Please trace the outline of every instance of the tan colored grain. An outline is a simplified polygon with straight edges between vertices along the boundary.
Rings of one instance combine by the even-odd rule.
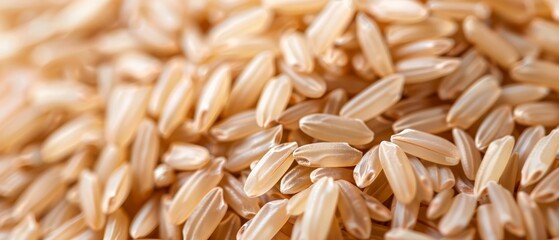
[[[378,176],[379,176],[382,171],[382,166],[380,162],[379,151],[379,146],[377,145],[372,148],[365,153],[359,162],[355,167],[353,171],[353,177],[355,182],[358,187],[363,188],[368,186],[373,183]]]
[[[264,89],[261,95],[256,108],[256,121],[260,127],[268,127],[273,121],[277,119],[287,106],[292,90],[292,84],[290,80],[285,76],[281,76],[271,80],[267,84]]]
[[[296,31],[290,31],[285,33],[281,36],[279,44],[282,51],[283,58],[286,64],[294,70],[298,72],[305,73],[309,73],[313,71],[314,67],[314,61],[312,53],[310,48],[307,43],[306,39],[304,35]]]
[[[380,146],[379,150],[380,162],[389,184],[394,192],[396,199],[404,204],[412,202],[416,194],[416,181],[412,166],[409,162],[409,160],[402,149],[393,143],[383,141]]]
[[[125,162],[126,154],[126,150],[111,144],[109,144],[104,146],[99,155],[94,167],[94,171],[100,183],[104,184],[107,180],[112,172]]]
[[[53,167],[39,174],[25,189],[17,198],[13,205],[13,211],[11,214],[12,217],[18,220],[30,213],[34,214],[38,216],[47,210],[58,201],[61,200],[66,191],[67,187],[60,176],[61,171],[61,167]]]
[[[418,57],[433,56],[437,56],[442,55],[448,52],[454,45],[454,41],[450,38],[438,38],[436,39],[429,39],[417,41],[405,44],[397,47],[393,50],[394,58],[399,59],[404,59]]]
[[[308,201],[309,197],[312,187],[309,187],[304,190],[295,194],[289,199],[288,204],[286,208],[287,213],[292,216],[302,215],[301,214],[305,211]]]
[[[148,111],[150,115],[157,117],[163,110],[165,103],[169,97],[169,95],[173,89],[181,79],[184,73],[182,68],[184,65],[184,59],[176,58],[169,61],[164,65],[160,75],[155,83],[148,102]]]
[[[537,125],[542,125],[548,127],[553,127],[559,125],[559,104],[554,102],[547,101],[543,102],[532,102],[521,104],[515,107],[513,114],[514,116],[514,120],[520,124],[532,126]]]
[[[280,191],[284,194],[294,194],[299,192],[307,188],[313,184],[310,177],[311,172],[315,169],[297,165],[287,172],[283,176],[280,182]]]
[[[159,224],[160,204],[161,206],[160,200],[161,196],[158,194],[154,195],[141,206],[138,211],[133,218],[130,224],[129,231],[130,237],[134,238],[138,238],[145,237],[151,233]]]
[[[418,219],[419,209],[420,204],[419,200],[415,200],[409,203],[405,204],[396,200],[397,201],[392,201],[391,211],[392,213],[392,217],[391,228],[398,229],[396,228],[411,229],[416,225]]]
[[[435,163],[445,165],[456,165],[460,160],[460,153],[457,147],[449,141],[445,139],[432,134],[410,129],[407,129],[391,137],[391,141],[399,146],[404,152]]]
[[[54,206],[41,218],[39,223],[41,227],[42,236],[45,236],[57,228],[65,222],[71,218],[79,214],[79,208],[76,206],[64,200],[60,201]]]
[[[555,202],[551,203],[543,206],[542,212],[543,212],[546,222],[546,226],[548,231],[551,236],[556,237],[559,235],[558,229],[557,227],[559,223],[559,203]]]
[[[312,13],[316,12],[321,9],[327,4],[328,0],[263,0],[262,2],[265,6],[269,7],[274,10],[286,14],[291,14]]]
[[[375,198],[364,193],[360,194],[365,200],[367,206],[368,212],[370,218],[377,221],[384,222],[391,220],[392,216],[392,214],[389,209],[385,206],[378,200]]]
[[[300,119],[299,123],[300,129],[308,135],[316,139],[335,142],[338,141],[346,142],[353,145],[363,145],[372,141],[374,137],[374,133],[368,128],[362,120],[348,118],[327,114],[310,114]]]
[[[487,111],[499,97],[501,90],[495,78],[490,75],[486,75],[480,79],[466,90],[451,107],[447,116],[447,122],[452,126],[467,129]]]
[[[476,147],[483,152],[492,141],[505,136],[513,133],[514,127],[514,121],[512,115],[512,110],[510,106],[506,105],[494,109],[485,117],[478,129],[476,133],[475,139]]]
[[[200,202],[186,222],[183,228],[183,239],[208,239],[224,217],[228,207],[223,198],[223,191],[221,188],[217,187],[208,192]]]
[[[489,64],[485,58],[478,53],[478,51],[472,48],[462,55],[461,63],[457,70],[443,78],[438,88],[438,95],[442,100],[449,99],[455,99],[472,84],[487,71]]]
[[[268,9],[260,7],[256,7],[241,11],[231,16],[212,28],[208,33],[208,37],[211,42],[215,42],[224,41],[228,39],[235,38],[249,37],[251,36],[258,35],[266,31],[271,24],[273,17],[272,12]]]
[[[81,171],[91,166],[93,162],[94,155],[95,150],[92,148],[83,148],[76,151],[67,161],[62,171],[61,175],[65,182],[71,183],[75,182],[78,178]]]
[[[519,105],[531,102],[537,101],[545,97],[549,94],[550,90],[549,88],[542,86],[530,84],[508,84],[510,85],[503,86],[501,94],[496,104],[505,104],[513,106]]]
[[[194,170],[198,169],[202,167],[210,161],[210,154],[208,150],[204,147],[198,145],[185,143],[175,143],[171,145],[169,150],[164,154],[163,158],[163,162],[175,169],[180,170]]]
[[[168,186],[172,184],[176,179],[176,175],[173,168],[166,164],[158,164],[160,165],[156,166],[152,174],[153,176],[153,182],[155,186],[155,187],[160,188]]]
[[[104,239],[108,239],[123,240],[128,239],[128,230],[130,221],[124,210],[120,209],[109,215],[107,221],[103,236]]]
[[[511,192],[515,192],[516,186],[520,179],[519,178],[520,172],[518,154],[513,149],[513,154],[512,154],[508,163],[499,181],[499,182],[503,187]]]
[[[366,14],[361,13],[357,15],[356,22],[356,33],[358,41],[364,56],[367,62],[372,68],[377,75],[384,77],[394,73],[394,67],[392,62],[392,58],[386,43],[382,36],[380,30],[375,21],[365,15]]]
[[[228,103],[224,110],[224,115],[229,116],[248,109],[256,105],[259,96],[268,81],[275,74],[274,54],[269,51],[265,51],[255,56],[246,66],[237,78],[232,88]]]
[[[433,240],[437,238],[435,238],[430,236],[416,231],[406,229],[402,229],[400,228],[398,229],[393,229],[389,231],[384,235],[385,239],[390,240],[408,239],[423,240]]]
[[[557,48],[558,40],[552,37],[552,36],[559,33],[559,25],[555,22],[549,21],[545,19],[540,18],[536,18],[532,20],[526,29],[527,33],[526,34],[543,50],[548,51],[554,54],[559,53],[559,51]]]
[[[269,202],[265,204],[254,218],[250,221],[244,224],[248,226],[243,230],[243,226],[237,235],[237,239],[260,239],[258,238],[271,239],[275,235],[288,220],[289,216],[287,213],[286,208],[288,201],[284,199],[285,200],[278,200]]]
[[[425,6],[419,3],[411,1],[399,0],[392,1],[372,1],[368,2],[365,6],[365,10],[372,15],[381,22],[402,23],[415,23],[420,22],[424,20],[428,17],[428,11]]]
[[[145,87],[126,85],[119,86],[116,86],[111,95],[108,102],[105,123],[105,137],[108,142],[120,146],[127,146],[145,114],[147,106],[150,90]]]
[[[145,177],[151,175],[154,170],[158,160],[160,140],[157,133],[156,126],[154,122],[146,119],[141,122],[139,126],[131,149],[130,162],[134,186],[131,190],[131,196],[143,199],[150,195],[154,187],[154,183],[151,177]]]
[[[79,195],[79,202],[80,208],[84,215],[84,219],[88,227],[95,230],[101,230],[105,224],[106,218],[102,211],[101,202],[101,191],[102,187],[96,175],[88,170],[82,172],[80,176],[78,189]]]
[[[452,21],[441,18],[429,17],[423,21],[415,23],[409,24],[392,24],[388,26],[385,30],[385,36],[389,45],[393,46],[405,43],[408,43],[420,40],[436,38],[449,36],[454,34],[457,30],[458,26]]]
[[[347,94],[343,89],[334,89],[326,96],[326,100],[324,104],[323,113],[330,114],[339,114],[340,111],[342,107],[346,103],[348,99]]]
[[[249,175],[244,185],[244,190],[248,197],[256,197],[262,195],[273,187],[281,178],[290,167],[294,160],[293,153],[298,146],[296,142],[290,142],[288,143],[280,144],[270,149],[258,162]]]
[[[487,5],[482,2],[450,2],[439,1],[435,2],[429,2],[427,5],[431,14],[447,18],[450,18],[458,20],[462,20],[471,15],[475,16],[481,19],[485,19],[489,17],[491,13],[491,9]]]
[[[44,236],[44,240],[70,239],[78,234],[83,230],[87,228],[87,225],[84,219],[83,214],[80,214],[66,221],[60,225],[50,233]]]
[[[512,153],[513,148],[515,140],[512,136],[505,136],[505,137],[495,140],[491,142],[481,162],[481,164],[475,178],[475,182],[474,191],[477,196],[481,195],[484,190],[486,189],[487,185],[490,181],[498,181],[506,167]]]
[[[551,172],[538,183],[531,193],[531,198],[535,200],[536,202],[541,203],[547,203],[555,201],[559,198],[559,193],[557,184],[559,177],[559,169],[556,169]]]
[[[371,223],[366,202],[361,196],[361,191],[353,184],[344,180],[337,180],[336,183],[339,188],[338,207],[341,217],[342,222],[349,233],[353,236],[361,239],[369,237],[371,230]]]
[[[207,81],[200,93],[200,97],[199,97],[194,115],[195,125],[195,129],[199,132],[206,132],[216,120],[228,101],[231,86],[231,71],[229,67],[222,65],[213,72]]]
[[[355,7],[353,1],[344,0],[340,1],[331,1],[325,6],[308,27],[305,33],[309,46],[315,55],[321,54],[327,49],[332,46],[336,38],[342,34],[351,21],[355,11]]]
[[[446,105],[442,105],[413,112],[402,117],[393,123],[393,132],[399,132],[405,129],[412,129],[429,133],[435,134],[439,133],[444,132],[450,129],[446,121],[446,116],[450,107],[451,106]]]
[[[160,116],[158,123],[158,129],[160,133],[164,136],[170,136],[173,131],[185,120],[187,114],[190,110],[193,104],[194,90],[193,86],[192,81],[189,76],[183,75],[179,81],[174,85],[173,89],[169,92],[165,102],[161,109]]]
[[[127,198],[129,194],[132,187],[132,175],[129,164],[124,164],[113,171],[107,181],[104,187],[104,191],[102,195],[101,202],[101,208],[104,214],[110,214],[118,210]]]
[[[42,146],[41,150],[42,160],[47,163],[51,163],[60,161],[68,156],[78,148],[83,145],[88,143],[88,141],[95,141],[96,138],[100,138],[102,123],[98,116],[92,115],[84,115],[86,116],[79,117],[70,121],[58,129],[47,138]]]
[[[16,226],[14,228],[10,234],[9,239],[25,239],[34,240],[39,239],[41,234],[40,227],[40,226],[35,219],[36,218],[32,215],[28,215]]]
[[[288,108],[277,118],[277,122],[281,124],[284,128],[294,130],[299,129],[300,121],[303,117],[320,112],[324,106],[324,102],[321,100],[310,100],[304,101],[296,104]]]
[[[439,192],[446,190],[446,189],[454,187],[456,180],[454,175],[449,167],[444,166],[440,166],[436,164],[425,162],[426,167],[427,171],[432,183],[434,191]]]
[[[507,230],[517,236],[524,236],[525,232],[520,211],[517,206],[513,195],[504,188],[495,182],[492,181],[487,184],[489,198],[493,204],[492,208],[498,220]]]
[[[555,90],[559,89],[559,86],[555,80],[555,74],[559,69],[559,65],[553,62],[549,61],[540,60],[529,57],[522,60],[514,65],[510,70],[511,78],[515,80],[520,82],[541,85],[548,87]]]
[[[348,101],[340,110],[340,115],[345,117],[356,118],[367,121],[381,114],[394,104],[401,98],[404,81],[404,76],[397,74],[388,76],[372,84]]]
[[[327,89],[327,85],[324,79],[319,75],[315,73],[309,73],[311,74],[297,72],[285,63],[284,62],[280,62],[279,66],[282,73],[290,79],[294,89],[303,96],[311,98],[317,98],[321,97],[325,94]]]
[[[447,212],[451,205],[453,196],[454,196],[454,191],[451,187],[447,189],[442,191],[436,194],[432,200],[429,204],[427,209],[426,216],[428,219],[433,220],[437,219],[442,216]]]
[[[331,178],[325,177],[327,178],[322,178],[312,186],[308,201],[314,204],[307,204],[302,220],[302,224],[301,237],[305,239],[325,239],[328,233],[327,228],[328,230],[334,217],[339,193],[339,187]]]
[[[518,165],[519,169],[522,169],[529,155],[536,144],[539,140],[545,136],[545,128],[540,125],[537,126],[529,127],[523,130],[518,139],[516,146],[515,144],[514,152],[517,152],[519,156],[519,161]]]
[[[480,152],[476,149],[474,141],[470,135],[466,132],[458,128],[454,128],[452,131],[454,142],[459,149],[461,158],[460,158],[462,169],[466,177],[471,180],[475,179],[475,177],[481,161],[481,156]]]
[[[224,199],[228,206],[240,216],[246,219],[250,219],[256,215],[260,208],[258,199],[248,197],[243,188],[243,183],[237,179],[232,175],[226,172],[220,184],[220,185],[223,190]]]
[[[500,222],[499,221],[499,214],[495,208],[498,203],[493,203],[491,204],[485,204],[478,207],[477,212],[477,223],[481,239],[487,240],[490,239],[504,239],[504,231]]]
[[[534,146],[527,158],[522,168],[521,173],[521,186],[528,186],[533,184],[542,179],[548,171],[549,171],[554,160],[557,152],[559,149],[559,129],[555,129],[546,136],[540,139]]]
[[[475,212],[477,202],[475,197],[471,195],[460,193],[453,200],[452,204],[448,210],[439,223],[439,229],[443,235],[447,235],[454,234],[459,232],[467,227],[473,216]]]
[[[464,19],[463,26],[463,30],[466,37],[478,50],[486,55],[502,67],[511,67],[520,57],[513,46],[512,46],[478,19],[472,16]]]
[[[211,135],[220,141],[224,142],[237,140],[257,132],[262,129],[257,125],[255,115],[255,111],[250,110],[248,111],[240,112],[225,119],[214,125],[210,130]]]
[[[421,83],[434,80],[438,78],[446,76],[451,73],[455,71],[460,65],[460,60],[455,58],[438,57],[430,56],[423,57],[419,57],[406,59],[401,60],[397,62],[395,67],[398,73],[403,75],[407,84]]]
[[[545,219],[540,209],[527,193],[520,191],[517,195],[517,202],[520,210],[526,231],[526,239],[542,239],[546,237],[545,222],[544,224]]]
[[[348,143],[338,142],[319,142],[298,147],[293,153],[293,156],[299,165],[310,167],[340,167],[355,166],[362,156],[362,152],[352,147]]]
[[[269,149],[278,144],[279,144],[282,138],[283,130],[282,125],[271,128],[262,130],[243,139],[237,141],[232,144],[227,154],[228,158],[225,164],[226,169],[232,172],[237,172],[249,167],[250,163],[262,157]]]
[[[335,181],[340,180],[342,180],[355,184],[353,177],[353,172],[351,169],[345,168],[317,168],[311,172],[310,176],[311,182],[315,183],[321,178],[325,177],[329,177],[335,180]]]
[[[236,235],[238,231],[241,226],[240,218],[236,215],[231,213],[226,213],[222,220],[216,228],[214,232],[212,234],[209,239],[211,240],[232,239],[230,240],[235,239]]]
[[[217,158],[203,168],[199,169],[191,176],[188,179],[180,188],[173,198],[169,206],[169,219],[175,224],[184,222],[193,212],[196,206],[209,191],[219,183],[223,176],[223,172],[222,168],[224,163],[224,158]]]

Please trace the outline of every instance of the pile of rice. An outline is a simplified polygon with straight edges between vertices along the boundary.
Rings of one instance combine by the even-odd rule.
[[[0,239],[116,239],[145,238],[203,240],[208,239],[297,239],[312,240],[335,239],[559,239],[559,70],[559,1],[555,0],[74,0],[0,0]]]

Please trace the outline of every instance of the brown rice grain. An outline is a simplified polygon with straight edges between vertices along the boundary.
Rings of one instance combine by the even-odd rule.
[[[468,128],[476,121],[495,103],[499,96],[501,91],[496,79],[490,75],[486,75],[480,79],[466,90],[456,101],[451,107],[447,116],[447,121],[451,126],[466,129]]]
[[[493,60],[502,67],[511,67],[520,57],[512,45],[507,42],[478,19],[475,17],[471,16],[464,19],[463,26],[463,30],[466,37],[477,49]]]
[[[130,165],[126,163],[121,166],[113,171],[107,181],[104,187],[104,191],[102,195],[101,202],[101,208],[104,214],[110,214],[119,209],[124,202],[128,196],[132,187],[132,177],[130,167]]]
[[[278,117],[276,121],[280,124],[287,129],[294,130],[299,129],[300,121],[303,117],[320,112],[322,110],[324,103],[322,100],[307,100],[296,104],[288,108],[282,113]]]
[[[372,184],[382,171],[382,166],[380,162],[379,151],[379,147],[380,146],[376,145],[365,153],[359,162],[355,167],[353,171],[353,177],[356,184],[359,188],[364,188]]]
[[[366,14],[361,13],[356,16],[356,35],[364,57],[377,75],[384,77],[394,73],[394,68],[390,52],[375,21],[365,15]]]
[[[448,52],[454,45],[454,40],[450,38],[438,38],[432,39],[421,40],[414,42],[408,43],[397,47],[392,51],[395,59],[405,59],[417,57],[435,56],[439,56],[444,54]]]
[[[130,224],[129,229],[129,233],[130,237],[135,238],[140,238],[148,236],[159,224],[160,207],[161,203],[160,204],[161,195],[159,194],[154,195],[141,206],[138,211],[135,215]]]
[[[208,150],[204,147],[198,145],[186,143],[173,143],[168,151],[164,154],[163,158],[163,162],[168,165],[175,169],[180,170],[194,170],[198,169],[202,167],[210,161],[210,154]]]
[[[241,226],[241,222],[239,217],[238,216],[230,212],[225,215],[210,237],[209,239],[212,240],[220,240],[222,239],[231,240],[235,239],[236,235],[238,231]]]
[[[195,125],[195,129],[199,132],[206,132],[216,120],[228,101],[230,92],[231,78],[231,71],[228,66],[222,65],[215,70],[206,82],[200,94],[194,115]]]
[[[559,226],[559,203],[555,202],[552,202],[552,203],[544,205],[542,210],[546,221],[547,230],[552,237],[556,237],[559,236],[559,232],[557,227]]]
[[[353,145],[363,145],[372,141],[374,137],[374,133],[368,128],[362,120],[342,117],[328,114],[310,114],[300,119],[299,124],[300,129],[308,135],[318,140],[335,142],[336,141],[346,142]]]
[[[385,222],[390,221],[392,218],[392,214],[389,209],[385,206],[378,200],[377,199],[362,192],[361,196],[364,198],[366,203],[369,215],[370,218],[376,221]]]
[[[457,147],[449,141],[445,139],[432,134],[410,129],[405,129],[405,130],[391,137],[391,141],[396,144],[405,152],[431,162],[444,165],[456,165],[460,160],[460,153]]]
[[[559,50],[556,48],[559,43],[555,38],[551,37],[552,35],[559,34],[559,25],[555,24],[557,23],[540,18],[534,18],[527,27],[526,33],[542,50],[550,52],[554,54],[558,54]]]
[[[519,105],[531,102],[537,101],[545,97],[550,93],[550,89],[546,87],[537,85],[529,84],[524,84],[520,83],[518,84],[511,84],[503,86],[501,94],[497,101],[497,105],[501,104],[505,104],[513,106]]]
[[[156,166],[152,173],[153,177],[152,180],[155,186],[155,187],[160,188],[165,187],[170,185],[175,181],[176,177],[175,173],[173,168],[168,165],[163,163]]]
[[[353,172],[351,169],[345,168],[317,168],[311,172],[310,176],[311,182],[315,183],[321,178],[325,177],[329,177],[335,180],[335,181],[340,180],[342,180],[355,184],[353,177]]]
[[[208,239],[217,227],[225,215],[228,207],[223,198],[223,189],[216,187],[206,194],[206,195],[200,202],[186,222],[183,228],[183,239]]]
[[[291,197],[288,201],[288,203],[286,209],[287,213],[292,216],[297,216],[302,214],[305,210],[312,187],[309,187],[304,190],[297,193]]]
[[[417,222],[419,213],[420,202],[416,198],[412,202],[405,204],[401,202],[396,200],[392,202],[391,210],[392,216],[391,228],[396,229],[400,228],[407,229],[413,229]]]
[[[293,153],[293,156],[299,165],[309,167],[344,167],[355,166],[362,156],[362,152],[352,147],[348,143],[340,142],[322,142],[318,143],[313,143],[298,147]]]
[[[555,201],[559,198],[559,191],[558,187],[556,183],[558,182],[559,178],[559,168],[551,172],[538,183],[531,193],[531,198],[535,200],[536,202],[541,203],[549,203]]]
[[[406,204],[411,202],[414,200],[416,193],[416,181],[412,166],[409,162],[409,160],[402,149],[393,143],[383,141],[380,146],[379,151],[380,160],[382,167],[392,191],[394,191],[394,196],[402,203]]]
[[[35,219],[36,218],[32,215],[28,215],[16,226],[14,228],[10,234],[9,239],[21,239],[36,240],[40,238],[41,233],[40,226]]]
[[[223,176],[223,165],[225,160],[222,158],[217,158],[203,168],[196,171],[180,188],[173,198],[168,208],[169,219],[175,224],[184,222],[192,213],[197,205],[202,199],[206,193],[210,191],[213,187],[217,186]]]
[[[283,133],[283,129],[281,125],[271,128],[262,130],[243,139],[237,141],[232,144],[227,154],[228,158],[225,164],[226,169],[232,172],[238,172],[245,168],[249,167],[250,163],[260,158],[272,147],[280,143]]]
[[[293,157],[293,153],[296,149],[298,145],[294,142],[287,143],[281,144],[270,149],[258,162],[247,178],[246,182],[244,184],[244,190],[248,197],[254,197],[262,195],[273,187],[281,178],[292,164],[294,159]]]
[[[314,204],[307,204],[305,210],[305,214],[303,214],[301,236],[304,239],[326,239],[328,232],[326,230],[330,228],[332,220],[335,216],[335,212],[339,193],[339,187],[331,178],[325,177],[327,178],[321,178],[317,183],[313,184],[308,201]]]
[[[520,191],[517,195],[517,201],[522,217],[524,224],[526,228],[526,239],[541,239],[546,238],[545,222],[544,224],[545,219],[541,211],[534,201],[531,199],[527,193]]]
[[[12,217],[18,220],[30,213],[39,216],[63,197],[67,188],[60,175],[61,171],[61,167],[53,167],[43,172],[34,179],[17,198],[13,206],[13,211],[11,214]]]
[[[444,77],[439,86],[438,87],[438,95],[442,100],[452,99],[456,98],[487,71],[489,64],[485,58],[478,53],[478,51],[472,48],[462,55],[461,63],[457,70]]]
[[[250,8],[239,12],[231,16],[213,27],[208,34],[209,41],[214,42],[218,42],[233,38],[248,37],[261,34],[267,30],[273,19],[273,13],[269,9],[258,7]]]
[[[497,220],[510,232],[519,237],[524,236],[525,232],[524,227],[522,221],[522,217],[514,198],[513,195],[504,188],[495,182],[492,181],[488,183],[488,194],[490,199],[493,204],[492,209],[497,217]]]
[[[512,134],[514,127],[514,121],[512,115],[512,110],[510,106],[506,105],[494,109],[488,114],[482,122],[477,131],[475,139],[476,146],[479,150],[483,151],[488,147],[489,143],[496,139]]]
[[[424,57],[418,57],[406,59],[401,60],[397,62],[395,67],[398,73],[403,75],[405,79],[406,84],[421,83],[434,80],[448,75],[453,72],[459,67],[461,62],[460,59],[454,58],[442,57],[426,56]]]
[[[518,81],[523,83],[527,83],[541,85],[548,87],[555,90],[559,90],[559,85],[555,80],[555,74],[559,69],[559,65],[555,63],[550,61],[538,60],[531,57],[527,57],[520,61],[510,68],[510,75],[513,80]]]
[[[458,27],[453,21],[441,18],[433,17],[428,17],[428,18],[420,22],[409,24],[390,24],[385,30],[385,36],[389,45],[393,46],[425,39],[430,39],[442,37],[446,37],[452,35],[457,31]]]
[[[546,101],[547,102],[532,102],[521,104],[515,107],[513,114],[514,116],[514,120],[520,124],[525,125],[531,126],[538,125],[542,125],[548,127],[553,127],[559,125],[559,105],[558,103]]]
[[[311,181],[310,174],[315,169],[297,165],[287,172],[283,176],[280,182],[280,189],[281,193],[286,194],[294,194],[304,190],[311,186],[313,182]]]
[[[481,2],[451,2],[437,1],[435,2],[429,2],[427,5],[431,14],[442,17],[455,19],[458,20],[462,20],[471,15],[475,16],[481,19],[487,19],[491,13],[491,9],[485,3]]]
[[[101,207],[101,185],[96,175],[88,170],[82,172],[80,176],[78,189],[79,193],[79,202],[80,208],[84,215],[84,219],[88,227],[95,230],[100,230],[104,227],[106,219]]]
[[[261,128],[257,125],[254,110],[249,110],[232,115],[216,124],[210,129],[210,134],[218,140],[223,142],[227,142],[241,139],[259,131]]]
[[[528,186],[533,184],[541,180],[550,169],[556,156],[556,154],[559,149],[559,129],[555,129],[546,136],[540,139],[534,146],[527,158],[522,168],[521,173],[521,182],[520,180],[522,186]]]
[[[347,94],[343,89],[333,89],[326,97],[326,99],[324,104],[323,113],[328,114],[339,114],[340,111],[342,107],[346,103],[348,99]]]
[[[499,214],[494,207],[499,203],[493,203],[491,204],[485,204],[478,207],[477,212],[477,223],[481,239],[485,240],[494,239],[504,239],[504,231],[501,224],[498,218]]]
[[[279,44],[282,51],[283,58],[286,64],[294,70],[298,72],[305,73],[311,73],[314,68],[314,61],[312,53],[304,35],[296,31],[290,31],[285,33],[281,36]]]
[[[125,162],[126,154],[125,150],[117,146],[110,144],[104,146],[95,163],[94,170],[96,177],[102,185],[106,182],[112,172]]]
[[[115,87],[109,99],[107,106],[105,124],[105,137],[108,142],[120,146],[127,146],[145,114],[149,97],[150,91],[147,87],[143,87],[128,85],[121,85]]]
[[[94,152],[93,148],[87,148],[87,147],[76,151],[67,161],[62,171],[61,175],[65,182],[70,183],[75,182],[78,178],[82,170],[88,168],[92,165],[94,156]]]
[[[307,29],[305,33],[309,45],[315,55],[322,54],[327,49],[332,46],[336,38],[340,36],[351,21],[355,11],[355,7],[352,1],[343,0],[341,1],[328,2],[321,11],[315,18],[312,23]]]
[[[225,173],[223,178],[220,184],[223,190],[224,199],[228,206],[240,216],[246,219],[250,219],[254,217],[260,209],[259,202],[257,198],[252,198],[248,197],[243,188],[243,183],[229,173]]]
[[[310,98],[317,98],[321,97],[325,94],[327,89],[327,85],[324,79],[319,75],[315,73],[303,73],[297,72],[289,66],[284,62],[280,62],[279,66],[283,74],[288,77],[297,93],[300,93],[302,96]]]
[[[108,216],[107,222],[105,228],[103,236],[104,239],[108,239],[123,240],[128,239],[128,230],[130,221],[124,210],[118,208],[115,212]]]
[[[160,140],[158,136],[155,123],[152,121],[145,119],[140,123],[131,149],[130,163],[133,181],[135,186],[131,191],[131,196],[133,196],[144,200],[151,192],[154,186],[153,179],[144,177],[151,175],[155,168],[159,154],[159,148]]]
[[[439,229],[443,235],[448,235],[455,234],[466,228],[474,215],[477,203],[477,199],[474,196],[462,193],[453,198],[452,204],[448,210],[439,223]]]
[[[158,128],[160,133],[165,137],[170,136],[175,129],[183,122],[186,116],[193,104],[194,93],[194,89],[192,81],[189,76],[183,75],[181,79],[180,79],[169,93],[164,105],[163,105],[160,113],[160,117],[158,123]]]
[[[498,139],[491,142],[484,156],[478,171],[476,175],[475,181],[474,192],[476,196],[480,196],[485,189],[490,181],[498,181],[506,167],[511,156],[515,140],[512,136],[505,136],[505,137]]]
[[[534,126],[526,128],[519,136],[517,144],[515,145],[514,152],[517,152],[519,156],[519,161],[518,165],[520,171],[524,165],[530,153],[538,141],[545,136],[545,128],[539,124],[538,126]]]
[[[427,209],[426,216],[428,219],[433,220],[437,219],[442,216],[447,212],[451,205],[453,196],[454,196],[454,191],[451,187],[447,189],[442,191],[436,194],[432,200],[429,204]]]
[[[286,208],[288,201],[284,199],[285,200],[278,200],[269,202],[264,205],[254,218],[241,227],[237,236],[237,239],[247,240],[252,239],[260,239],[258,238],[271,239],[275,235],[288,220],[289,216],[287,213]]]
[[[338,207],[341,217],[342,222],[349,233],[355,237],[362,239],[369,237],[371,230],[371,223],[366,202],[361,196],[361,191],[353,184],[344,180],[337,180],[336,183],[339,188]]]
[[[261,128],[269,127],[271,123],[277,119],[286,108],[292,91],[292,84],[288,77],[284,76],[280,76],[269,81],[266,85],[261,95],[256,108],[256,121]]]
[[[50,233],[44,236],[44,240],[70,239],[79,234],[83,230],[87,228],[87,225],[84,219],[83,214],[79,214],[74,217],[66,221],[60,225]]]
[[[381,114],[394,104],[401,98],[404,81],[404,76],[397,74],[388,76],[372,84],[348,101],[340,110],[340,115],[345,117],[356,118],[367,121]]]
[[[268,81],[271,79],[275,72],[274,55],[271,51],[265,51],[255,56],[246,66],[237,78],[232,88],[228,103],[224,110],[224,115],[229,116],[248,109],[256,105],[259,96]]]

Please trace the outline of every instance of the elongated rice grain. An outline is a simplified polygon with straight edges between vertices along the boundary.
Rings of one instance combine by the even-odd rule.
[[[412,202],[416,194],[416,182],[414,173],[408,158],[400,147],[393,143],[383,141],[380,146],[379,153],[381,165],[391,187],[397,200],[405,204]]]

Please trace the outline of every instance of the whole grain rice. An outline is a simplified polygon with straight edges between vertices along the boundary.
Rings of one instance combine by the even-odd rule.
[[[5,239],[234,239],[498,239],[549,239],[559,237],[559,161],[559,81],[559,0],[490,0],[447,1],[435,0],[197,0],[47,1],[29,0],[0,2],[0,238]]]

